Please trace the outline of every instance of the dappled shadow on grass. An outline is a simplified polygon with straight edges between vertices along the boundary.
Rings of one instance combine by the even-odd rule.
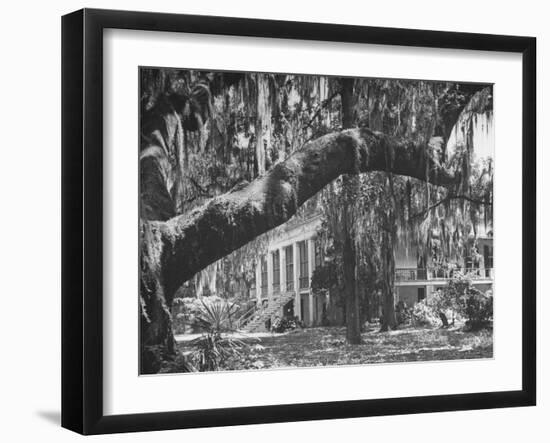
[[[489,358],[493,357],[493,348],[492,331],[465,332],[459,329],[442,329],[408,328],[381,333],[376,329],[371,329],[362,334],[363,343],[359,345],[347,345],[345,338],[345,327],[320,327],[294,331],[284,334],[276,334],[251,341],[251,348],[241,356],[228,362],[225,369],[230,370],[307,367],[399,362]],[[180,343],[180,349],[184,352],[191,351],[184,343]]]

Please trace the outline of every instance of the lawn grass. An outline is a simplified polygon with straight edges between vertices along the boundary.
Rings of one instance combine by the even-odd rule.
[[[350,345],[346,344],[344,327],[317,327],[297,330],[285,333],[253,338],[242,335],[238,337],[251,346],[239,357],[227,362],[225,369],[232,370],[327,366],[378,363],[489,358],[493,357],[493,348],[492,331],[488,330],[473,332],[465,332],[459,328],[442,329],[408,328],[380,333],[377,328],[371,328],[362,334],[363,343],[359,345]],[[188,353],[192,350],[184,341],[178,345],[183,353]]]

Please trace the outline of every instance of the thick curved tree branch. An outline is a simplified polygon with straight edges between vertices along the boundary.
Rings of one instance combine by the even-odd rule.
[[[363,128],[346,130],[326,135],[308,143],[300,150],[245,187],[214,198],[191,212],[173,218],[165,222],[150,222],[150,227],[158,241],[161,276],[166,295],[174,293],[183,283],[209,264],[237,249],[258,236],[282,224],[292,217],[303,203],[340,175],[374,171],[388,171],[392,173],[409,176],[443,186],[453,186],[457,181],[457,177],[452,170],[439,163],[433,150]],[[391,152],[391,164],[388,169],[386,158],[387,152]]]

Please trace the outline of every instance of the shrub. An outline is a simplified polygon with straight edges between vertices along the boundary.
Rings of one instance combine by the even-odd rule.
[[[457,312],[461,316],[466,320],[466,327],[469,329],[479,329],[488,326],[492,320],[493,316],[493,298],[489,290],[486,295],[472,285],[472,280],[467,276],[457,272],[449,282],[447,286],[442,292],[442,297],[448,305],[453,307]]]
[[[232,337],[226,334],[234,331],[235,315],[238,311],[238,306],[223,300],[222,301],[208,302],[200,299],[200,307],[195,320],[198,326],[205,331],[200,337],[190,342],[194,349],[191,354],[191,361],[197,370],[202,371],[214,371],[222,369],[228,360],[232,358],[240,357],[242,352],[248,348],[247,344],[241,340]]]
[[[477,330],[488,326],[493,318],[493,297],[490,295],[486,295],[474,288],[465,300],[464,310],[464,314],[467,319],[466,324],[467,328],[471,330]]]
[[[453,325],[455,320],[461,318],[460,308],[453,294],[446,290],[438,290],[431,294],[428,298],[416,303],[412,309],[411,318],[411,323],[416,326],[443,327],[447,327]]]
[[[272,332],[282,333],[287,331],[296,329],[297,325],[296,321],[294,319],[286,318],[276,318],[273,322],[271,329]]]
[[[438,326],[441,322],[438,314],[432,305],[429,304],[426,299],[425,299],[420,302],[416,303],[412,309],[411,316],[411,322],[414,326],[423,327],[433,327]]]
[[[398,325],[402,325],[411,324],[412,322],[412,309],[407,307],[406,306],[402,301],[400,301],[396,304],[395,308],[395,311],[397,323]]]
[[[450,322],[450,326],[454,324],[455,319],[465,321],[466,328],[473,330],[488,326],[492,320],[493,314],[493,298],[490,292],[484,294],[472,285],[472,281],[469,276],[457,272],[444,288],[433,293],[427,299],[415,304],[412,310],[410,322],[416,326],[448,326],[445,321]]]
[[[195,348],[191,354],[191,361],[194,367],[199,371],[216,371],[224,368],[225,364],[229,359],[241,357],[243,350],[249,346],[242,341],[231,337],[223,337],[219,334],[205,334],[197,339],[193,340],[191,343]]]
[[[229,303],[233,306],[234,311],[241,311],[241,305],[233,303],[216,295],[199,298],[195,297],[175,298],[172,310],[173,329],[176,334],[195,333],[205,332],[204,327],[198,319],[203,311],[203,302],[210,305]],[[231,321],[239,317],[239,312],[234,312],[231,317]]]

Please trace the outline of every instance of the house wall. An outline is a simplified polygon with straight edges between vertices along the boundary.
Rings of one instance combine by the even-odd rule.
[[[411,307],[417,302],[418,298],[418,288],[422,286],[402,286],[400,287],[396,287],[396,302],[401,301],[405,303],[407,307]]]

